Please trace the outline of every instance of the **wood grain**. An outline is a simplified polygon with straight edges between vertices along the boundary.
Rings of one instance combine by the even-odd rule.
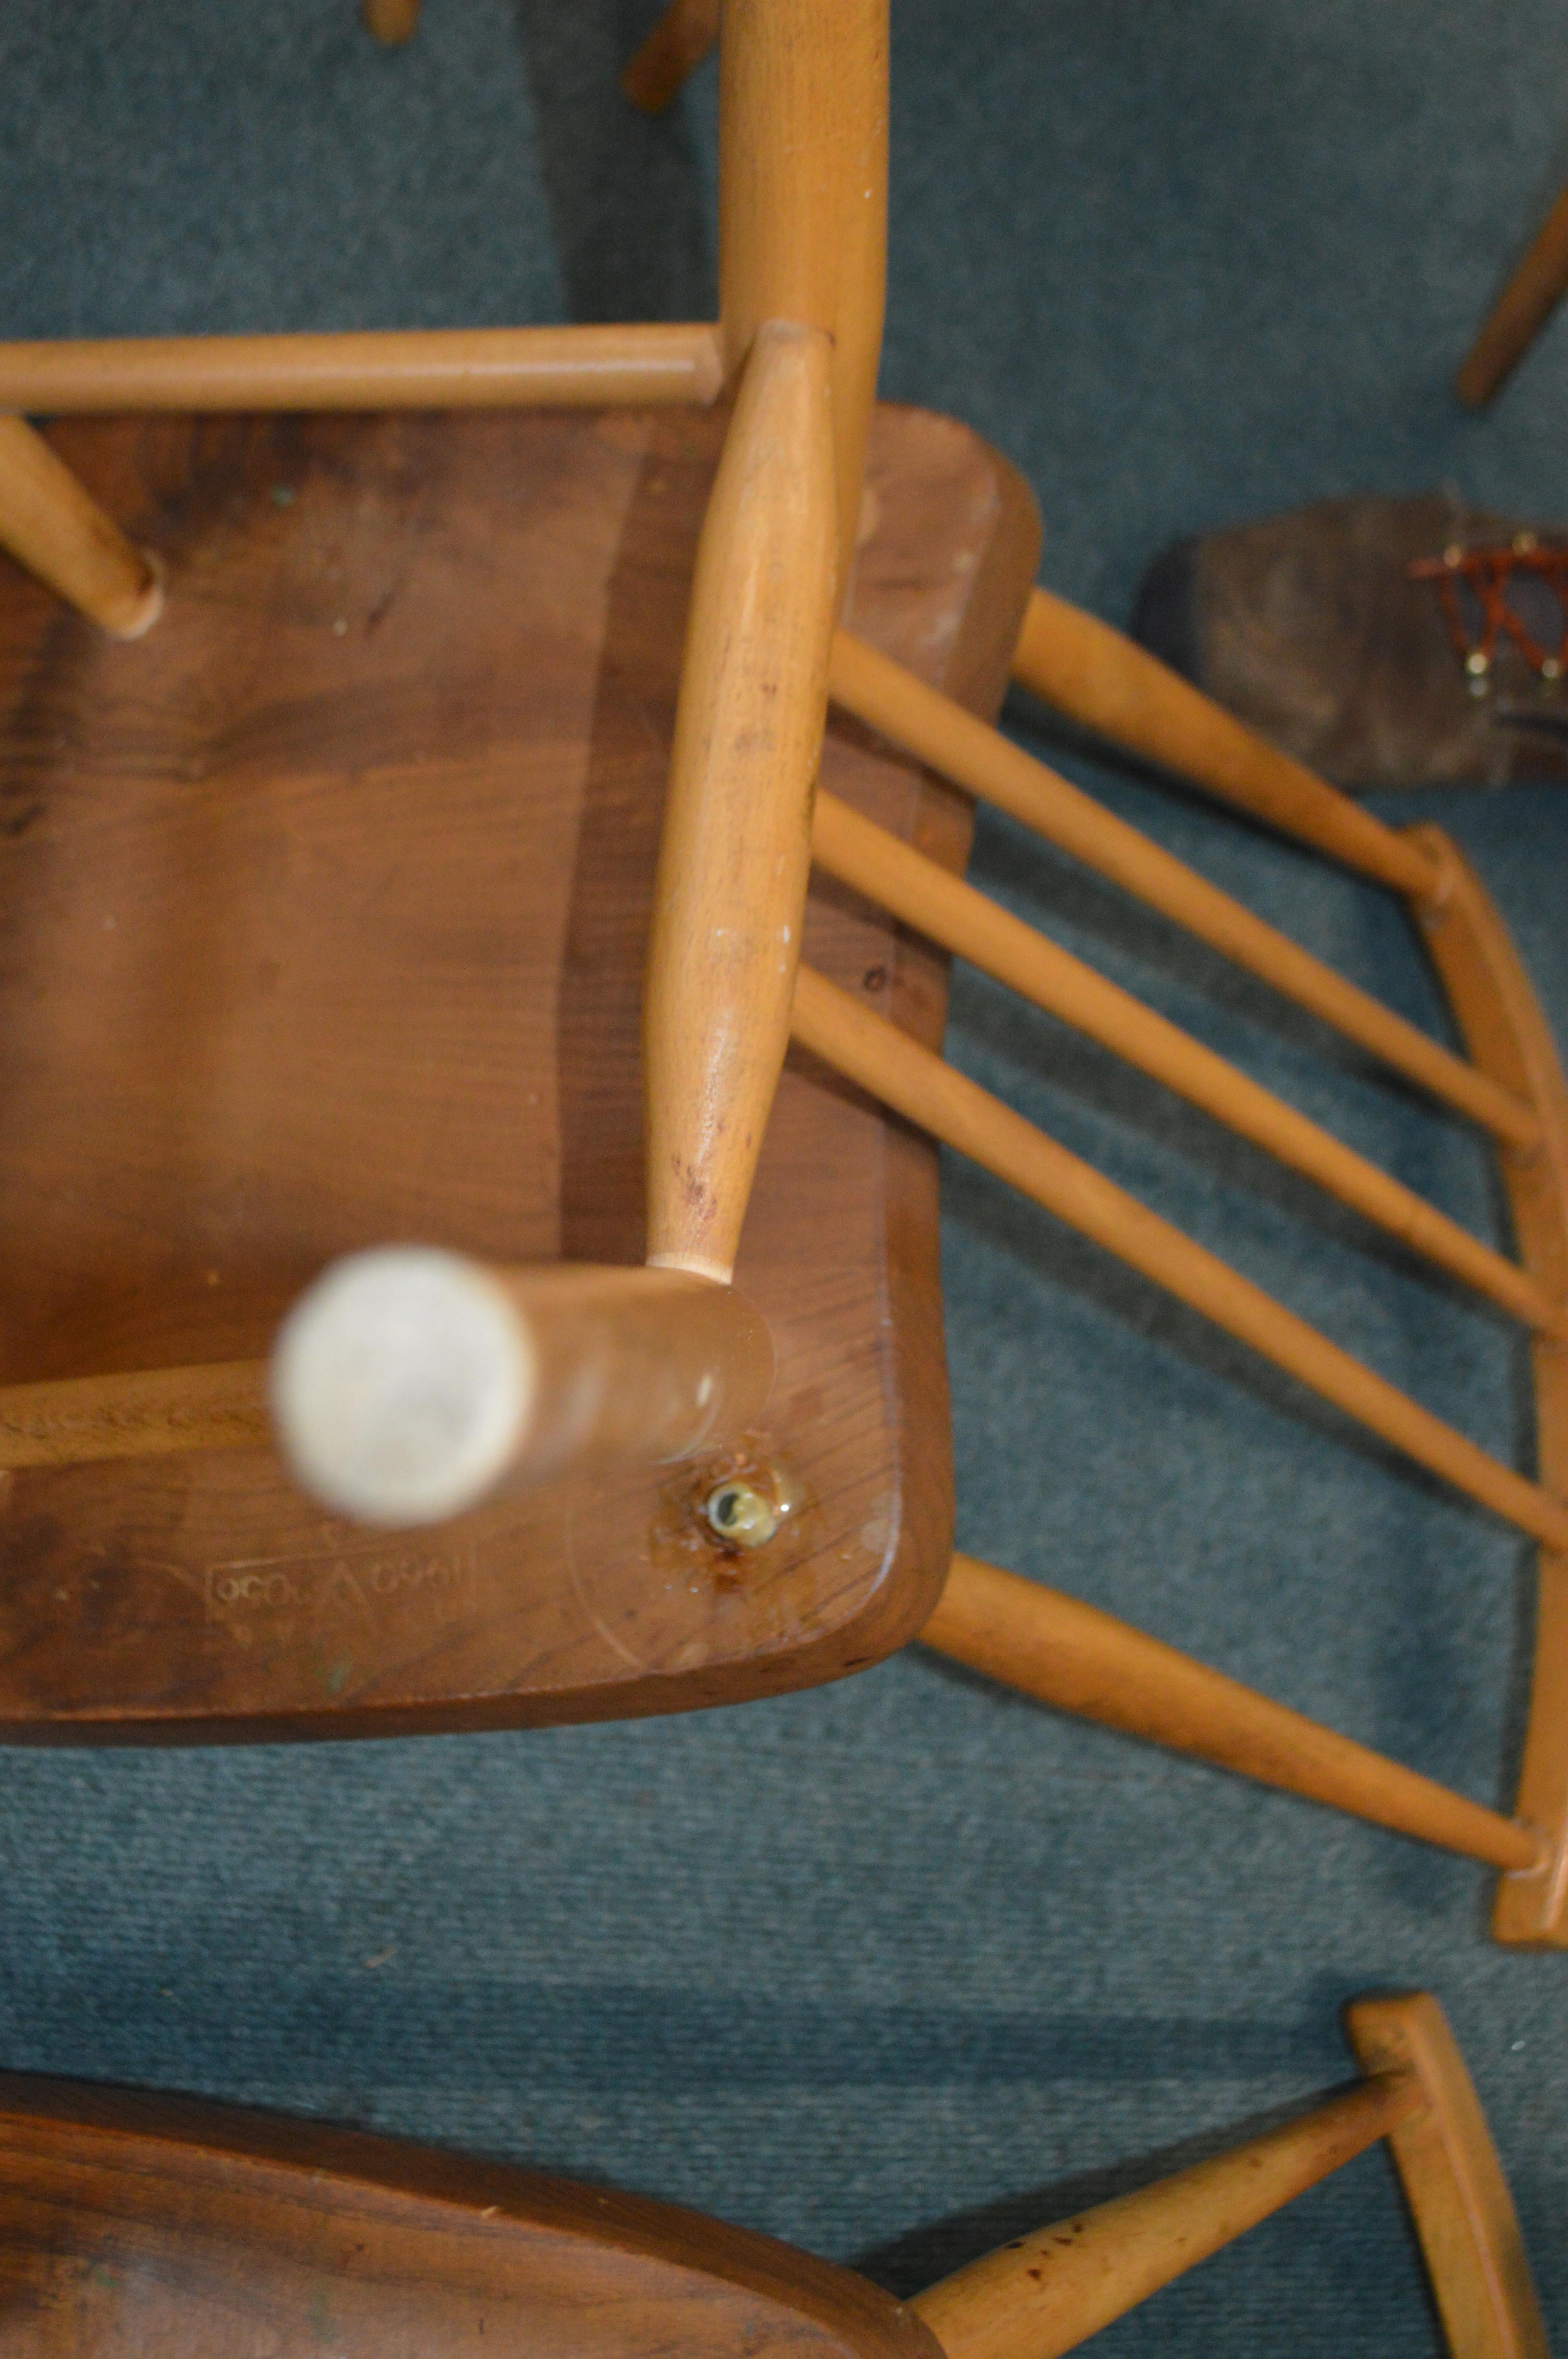
[[[1528,1534],[1560,1550],[1568,1547],[1568,1505],[1491,1456],[991,1094],[855,1002],[848,994],[803,964],[797,978],[794,1026],[796,1041],[849,1081],[988,1170],[1253,1350],[1393,1447]]]
[[[1412,2075],[1395,2074],[1367,2081],[1281,2127],[1133,2192],[1013,2241],[919,2294],[913,2306],[952,2359],[1057,2359],[1373,2145],[1422,2102]],[[1455,2345],[1455,2359],[1470,2359],[1467,2349]]]
[[[1532,1104],[1540,1125],[1540,1144],[1532,1153],[1503,1151],[1498,1160],[1521,1258],[1542,1288],[1558,1301],[1568,1300],[1568,1086],[1552,1031],[1500,914],[1456,845],[1441,831],[1427,825],[1412,832],[1440,865],[1443,889],[1417,916],[1466,1046],[1479,1068]],[[1538,1873],[1505,1876],[1497,1888],[1491,1930],[1500,1941],[1568,1945],[1568,1552],[1547,1545],[1539,1555],[1533,1670],[1516,1814],[1541,1834],[1546,1856]],[[1532,1348],[1538,1471],[1542,1486],[1559,1498],[1568,1496],[1568,1353],[1538,1338]]]
[[[1111,742],[1174,773],[1356,872],[1408,895],[1431,894],[1436,881],[1434,868],[1409,835],[1395,830],[1278,748],[1113,626],[1038,587],[1031,598],[1014,661],[1014,678],[1042,700]]]
[[[887,658],[842,630],[834,639],[829,690],[836,702],[975,795],[993,803],[1364,1048],[1368,1052],[1511,1144],[1530,1145],[1540,1134],[1530,1105],[1334,971],[1097,801],[924,683],[905,679]]]
[[[828,335],[819,329],[770,321],[753,337],[698,544],[654,891],[643,1016],[648,1262],[728,1284],[732,1275],[752,1180],[786,1049],[810,864],[810,817],[826,720],[827,650],[837,607],[838,551]]]
[[[1045,1585],[958,1553],[921,1642],[1001,1683],[1044,1702],[1505,1870],[1533,1870],[1539,1863],[1540,1842],[1525,1828],[1255,1691],[1101,1610]]]
[[[1426,1993],[1368,1995],[1351,2002],[1345,2010],[1346,2033],[1364,2072],[1401,2075],[1417,2084],[1425,2103],[1390,2133],[1393,2158],[1403,2184],[1448,2345],[1455,2359],[1550,2359],[1548,2344],[1511,2197],[1469,2073],[1437,2000]]]
[[[377,1247],[333,1264],[288,1313],[272,1356],[270,1389],[278,1441],[300,1485],[330,1509],[389,1529],[445,1522],[490,1498],[577,1470],[695,1461],[763,1423],[776,1368],[765,1321],[737,1290],[675,1271],[556,1263],[531,1269],[496,1269],[438,1248]]]
[[[61,423],[49,437],[101,502],[161,552],[171,592],[161,627],[134,647],[110,643],[20,574],[0,584],[0,1232],[15,1241],[0,1321],[0,1383],[262,1358],[281,1313],[331,1257],[370,1244],[427,1241],[498,1264],[642,1259],[640,986],[692,565],[725,419],[696,410]],[[556,1484],[410,1543],[355,1530],[309,1506],[261,1451],[16,1473],[0,1500],[0,1727],[8,1738],[196,1740],[501,1725],[692,1708],[838,1676],[904,1642],[928,1615],[951,1551],[951,1501],[932,1150],[910,1131],[792,1058],[762,1154],[736,1281],[769,1321],[780,1373],[761,1448],[810,1499],[789,1541],[737,1562],[693,1536],[690,1492],[654,1475]],[[1039,540],[1020,481],[965,429],[919,412],[881,411],[873,438],[854,619],[892,654],[985,712],[999,702]],[[832,886],[807,907],[807,955],[924,1040],[942,1037],[946,961]],[[840,797],[958,867],[968,848],[968,804],[849,726],[829,735],[822,775]]]
[[[370,410],[480,407],[705,404],[716,397],[724,376],[719,331],[706,322],[542,327],[0,342],[0,406],[47,415],[122,414],[135,411]]]
[[[265,1448],[270,1439],[265,1366],[256,1361],[239,1361],[0,1386],[0,1470],[6,1473],[28,1467],[62,1466],[224,1448]]]
[[[817,327],[832,339],[832,410],[837,453],[841,598],[848,592],[850,557],[858,543],[868,429],[874,402],[883,327],[888,171],[888,0],[725,0],[720,44],[719,262],[721,324],[729,379],[735,382],[759,328],[771,320]]]
[[[94,501],[34,427],[20,416],[0,415],[0,545],[20,564],[114,637],[137,638],[155,623],[162,605],[162,588],[146,556],[131,545],[111,516]]]
[[[1531,1327],[1568,1341],[1568,1307],[1544,1290],[1532,1276],[1159,1014],[1015,916],[828,795],[821,795],[813,813],[813,853],[820,865],[935,940],[1213,1116]]]
[[[676,2350],[698,2359],[940,2359],[934,2341],[911,2312],[860,2277],[776,2242],[659,2202],[386,2139],[137,2093],[4,2076],[0,2082],[0,2346],[5,2359],[246,2359],[256,2352],[362,2359],[637,2359]]]

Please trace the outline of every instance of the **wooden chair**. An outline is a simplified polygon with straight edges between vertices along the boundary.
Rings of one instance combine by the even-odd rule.
[[[0,1212],[32,1247],[15,1276],[0,1433],[17,1485],[0,1726],[20,1736],[365,1733],[681,1708],[843,1673],[903,1641],[936,1608],[948,1552],[930,1173],[905,1125],[972,1157],[1542,1548],[1535,1686],[1516,1819],[1484,1810],[1044,1593],[953,1566],[931,1638],[1019,1684],[1498,1865],[1500,1939],[1568,1939],[1568,1507],[1563,1505],[1568,1252],[1568,1093],[1528,980],[1479,883],[1438,830],[1392,830],[1249,733],[1107,626],[1036,590],[1011,657],[1017,679],[1076,720],[1399,894],[1445,984],[1471,1055],[1452,1052],[1336,974],[989,727],[1035,527],[1000,462],[945,453],[864,466],[881,310],[886,28],[878,0],[732,0],[721,62],[720,326],[0,347],[0,402],[54,411],[582,404],[577,419],[484,424],[372,447],[330,419],[236,440],[76,426],[60,441],[132,502],[163,496],[169,616],[134,649],[50,626],[41,600],[15,629],[14,774],[27,784],[6,858],[28,945],[0,1025],[23,1082],[0,1093]],[[1281,1159],[1522,1322],[1534,1339],[1541,1480],[1497,1462],[941,1060],[942,958],[974,961]],[[1508,1258],[961,882],[964,797],[987,799],[1283,993],[1498,1142],[1523,1259]],[[18,419],[0,488],[0,537],[114,631],[145,624],[155,574]],[[305,1503],[269,1455],[260,1343],[304,1277],[343,1246],[412,1234],[461,1245],[468,1259],[394,1256],[330,1274],[285,1324],[275,1379],[289,1460],[333,1517]],[[174,823],[158,773],[206,774],[214,747],[263,786],[276,823],[254,842],[222,796],[216,834]],[[495,944],[525,902],[541,955],[505,972],[535,1029],[497,1047]],[[645,933],[646,1269],[637,1271],[633,971]],[[90,910],[130,906],[144,930],[84,960]],[[199,977],[225,976],[224,1023],[182,1035]],[[433,573],[402,638],[391,624],[414,549]],[[571,582],[581,593],[577,659],[544,620]],[[607,450],[645,460],[649,535]],[[474,742],[473,644],[502,716]],[[168,911],[190,872],[214,918],[171,927]],[[254,701],[259,647],[301,693]],[[676,711],[667,689],[687,580],[694,581]],[[491,847],[527,845],[531,879],[499,877]],[[855,591],[870,636],[836,619],[862,534]],[[403,786],[367,804],[359,781],[379,760]],[[608,470],[618,488],[576,510],[570,488]],[[1133,1658],[1163,1707],[1127,1703]],[[743,1295],[727,1286],[750,1200]],[[674,744],[655,868],[657,778]],[[135,838],[124,797],[152,771]],[[378,1529],[435,1525],[416,1548]]]
[[[768,2238],[651,2201],[374,2137],[88,2085],[0,2078],[1,2354],[157,2352],[165,2359],[255,2346],[278,2354],[492,2354],[540,2350],[587,2359],[677,2348],[693,2355],[801,2352],[831,2359],[1054,2359],[1383,2138],[1389,2140],[1454,2359],[1546,2359],[1547,2344],[1509,2194],[1465,2067],[1435,1999],[1419,1995],[1362,1998],[1346,2010],[1346,2031],[1363,2078],[1295,2119],[1149,2186],[1012,2242],[902,2305],[865,2279]]]
[[[995,712],[1038,554],[1033,504],[1011,469],[947,421],[872,408],[881,311],[887,82],[883,6],[736,0],[725,61],[719,324],[9,346],[1,361],[0,539],[89,620],[17,576],[0,585],[7,803],[0,880],[18,964],[0,985],[0,1230],[16,1241],[0,1335],[5,1555],[0,1727],[10,1737],[178,1739],[485,1725],[691,1707],[838,1675],[903,1643],[930,1613],[952,1543],[931,1147],[839,1085],[783,1064],[804,924],[820,965],[933,1045],[943,1029],[945,959],[840,891],[806,896],[816,772],[865,812],[962,868],[969,804],[863,738],[822,751],[828,645],[838,612],[962,703]],[[314,1295],[280,1358],[295,1462],[353,1522],[303,1494],[272,1450],[264,1357],[288,1306],[338,1256],[406,1239],[460,1253],[360,1265]],[[378,1394],[359,1456],[341,1413]]]

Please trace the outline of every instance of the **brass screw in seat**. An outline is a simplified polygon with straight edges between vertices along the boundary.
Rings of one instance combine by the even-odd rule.
[[[781,1518],[779,1507],[760,1490],[743,1480],[731,1478],[717,1485],[704,1503],[703,1515],[716,1536],[728,1545],[750,1549],[762,1546],[776,1534]]]

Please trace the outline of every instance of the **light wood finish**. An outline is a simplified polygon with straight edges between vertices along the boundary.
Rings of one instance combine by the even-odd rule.
[[[1418,830],[1422,847],[1441,864],[1444,889],[1422,919],[1425,940],[1465,1040],[1479,1067],[1533,1103],[1541,1122],[1541,1145],[1532,1154],[1503,1154],[1500,1169],[1523,1261],[1543,1288],[1559,1300],[1568,1299],[1568,1087],[1552,1035],[1506,926],[1478,878],[1454,843],[1435,827]],[[1534,1663],[1530,1709],[1516,1807],[1518,1818],[1541,1831],[1547,1858],[1537,1876],[1505,1878],[1497,1889],[1492,1931],[1502,1941],[1568,1944],[1568,1558],[1560,1546],[1543,1549],[1539,1563]],[[1542,1482],[1558,1496],[1568,1495],[1568,1353],[1539,1341],[1532,1350],[1539,1464]]]
[[[172,585],[166,622],[135,650],[104,640],[23,573],[0,568],[0,1234],[6,1241],[0,1385],[265,1357],[288,1306],[335,1256],[384,1239],[436,1239],[492,1265],[641,1262],[644,1227],[640,1027],[648,924],[694,556],[727,422],[719,410],[58,422],[49,435],[95,496],[159,551]],[[735,1283],[768,1322],[779,1369],[752,1462],[784,1471],[800,1512],[784,1538],[737,1560],[693,1517],[694,1468],[566,1474],[417,1536],[367,1532],[318,1509],[267,1447],[16,1473],[0,1501],[0,1731],[7,1741],[207,1741],[509,1726],[710,1706],[838,1677],[906,1642],[928,1615],[952,1549],[951,1470],[938,1267],[936,1157],[925,1139],[849,1093],[785,1069],[764,1144]],[[923,412],[880,410],[874,428],[856,626],[984,712],[997,709],[1040,542],[1027,487],[967,429]],[[827,886],[807,901],[807,955],[933,1043],[943,1035],[946,962],[888,918]],[[972,805],[909,762],[840,734],[822,752],[830,790],[963,866]]]
[[[1391,2130],[1390,2144],[1409,2204],[1449,2349],[1459,2359],[1550,2359],[1548,2344],[1512,2200],[1474,2085],[1441,2006],[1428,1993],[1377,1995],[1352,2001],[1345,2009],[1346,2034],[1364,2073],[1405,2075],[1419,2085],[1425,2104]]]
[[[941,2359],[933,2339],[907,2310],[860,2277],[768,2238],[654,2201],[392,2140],[149,2093],[0,2077],[0,2239],[5,2254],[0,2347],[6,2359],[217,2359],[264,2352],[283,2359],[330,2354],[341,2359],[645,2359],[651,2352],[720,2359]]]
[[[667,109],[688,77],[719,38],[720,0],[668,0],[668,5],[622,73],[619,85],[623,94],[644,113],[657,115]]]
[[[752,1178],[785,1051],[810,862],[810,806],[825,728],[827,657],[835,608],[836,544],[829,340],[821,329],[768,322],[753,339],[698,548],[654,897],[644,1009],[648,1262],[726,1282],[732,1273]]]
[[[302,1484],[328,1507],[356,1521],[389,1527],[442,1522],[503,1491],[580,1467],[692,1460],[761,1423],[775,1372],[766,1324],[735,1289],[673,1271],[557,1264],[533,1270],[494,1270],[443,1251],[395,1246],[362,1253],[332,1266],[288,1314],[274,1353],[272,1397],[287,1460]]]
[[[1044,1585],[957,1553],[935,1614],[920,1634],[923,1644],[1045,1704],[1162,1745],[1505,1871],[1530,1871],[1539,1866],[1541,1844],[1527,1829],[1254,1691],[1102,1611]]]
[[[183,1452],[265,1446],[269,1437],[265,1369],[258,1361],[243,1361],[0,1386],[0,1472],[74,1465]]]
[[[903,2305],[861,2277],[771,2239],[641,2198],[361,2134],[134,2091],[0,2076],[0,2234],[7,2266],[0,2350],[55,2353],[156,2352],[165,2359],[200,2359],[238,2344],[292,2354],[328,2345],[345,2359],[548,2351],[557,2359],[633,2359],[673,2351],[706,2359],[1055,2359],[1387,2136],[1404,2182],[1454,2359],[1546,2359],[1543,2334],[1511,2205],[1472,2085],[1434,1999],[1415,1994],[1353,2001],[1346,2027],[1367,2077],[1294,2119],[1155,2183],[1007,2245]]]
[[[92,499],[34,428],[20,417],[0,413],[0,547],[115,638],[135,638],[150,627],[162,607],[162,590],[154,569]]]
[[[829,796],[818,796],[813,817],[813,856],[827,871],[1215,1117],[1528,1324],[1562,1341],[1568,1336],[1568,1307],[1526,1272],[1227,1062],[1016,917]]]
[[[1371,2078],[1284,2125],[1147,2187],[1015,2240],[917,2295],[912,2306],[951,2359],[1057,2359],[1383,2138],[1422,2105],[1422,2091],[1412,2074]],[[1466,2348],[1455,2345],[1455,2359],[1471,2359]]]
[[[1457,374],[1454,391],[1467,406],[1481,408],[1490,401],[1529,348],[1568,287],[1568,190],[1561,192],[1487,318]]]
[[[724,379],[719,330],[706,323],[369,332],[0,343],[0,407],[54,415],[181,410],[197,412],[676,404],[708,404]]]
[[[866,438],[875,393],[883,321],[887,202],[888,0],[726,0],[720,45],[719,290],[727,372],[737,376],[763,322],[786,320],[818,328],[832,339],[832,411],[836,441],[841,599],[859,536]]]
[[[1509,1143],[1529,1146],[1539,1136],[1539,1119],[1523,1100],[1361,991],[1076,788],[925,685],[907,678],[897,665],[842,630],[835,636],[829,672],[830,695],[838,704],[977,797],[989,800],[1315,1015],[1377,1058]]]
[[[1283,753],[1108,624],[1038,587],[1032,595],[1013,663],[1014,678],[1048,704],[1111,742],[1173,772],[1357,872],[1408,896],[1431,895],[1436,881],[1433,867],[1416,843]]]
[[[793,1028],[795,1040],[813,1055],[1011,1186],[1231,1334],[1395,1448],[1523,1531],[1560,1549],[1568,1547],[1568,1506],[1493,1458],[979,1086],[804,965],[797,975]]]
[[[367,29],[375,38],[388,45],[399,45],[410,39],[418,27],[422,0],[361,0],[362,20]]]

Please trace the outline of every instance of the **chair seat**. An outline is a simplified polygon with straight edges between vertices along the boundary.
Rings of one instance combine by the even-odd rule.
[[[654,2201],[383,2138],[140,2093],[0,2075],[0,2350],[21,2356],[47,2352],[152,2354],[330,2354],[349,2359],[496,2359],[546,2353],[554,2359],[638,2359],[663,2350],[704,2359],[942,2359],[935,2338],[908,2310],[860,2277],[765,2237]]]
[[[643,1216],[638,1004],[693,552],[725,422],[718,411],[623,411],[81,421],[51,429],[61,456],[168,569],[168,612],[146,640],[113,643],[8,567],[0,587],[0,1234],[5,1240],[0,1382],[263,1355],[281,1312],[331,1256],[372,1243],[437,1242],[494,1262],[641,1259]],[[413,1538],[351,1528],[305,1501],[268,1452],[217,1452],[15,1473],[0,1500],[0,1734],[76,1742],[370,1734],[618,1716],[726,1701],[836,1677],[903,1644],[935,1603],[952,1536],[933,1149],[798,1056],[786,1071],[766,1141],[736,1278],[773,1325],[780,1372],[766,1426],[741,1451],[783,1470],[798,1508],[775,1540],[743,1560],[716,1550],[691,1512],[714,1467],[566,1480]],[[999,704],[1038,548],[1033,504],[1014,473],[968,430],[927,412],[878,412],[849,623],[860,635],[989,717]],[[946,1011],[942,962],[852,896],[819,882],[806,928],[811,962],[935,1045]],[[957,868],[968,853],[968,805],[849,724],[834,723],[822,776],[835,792]]]

